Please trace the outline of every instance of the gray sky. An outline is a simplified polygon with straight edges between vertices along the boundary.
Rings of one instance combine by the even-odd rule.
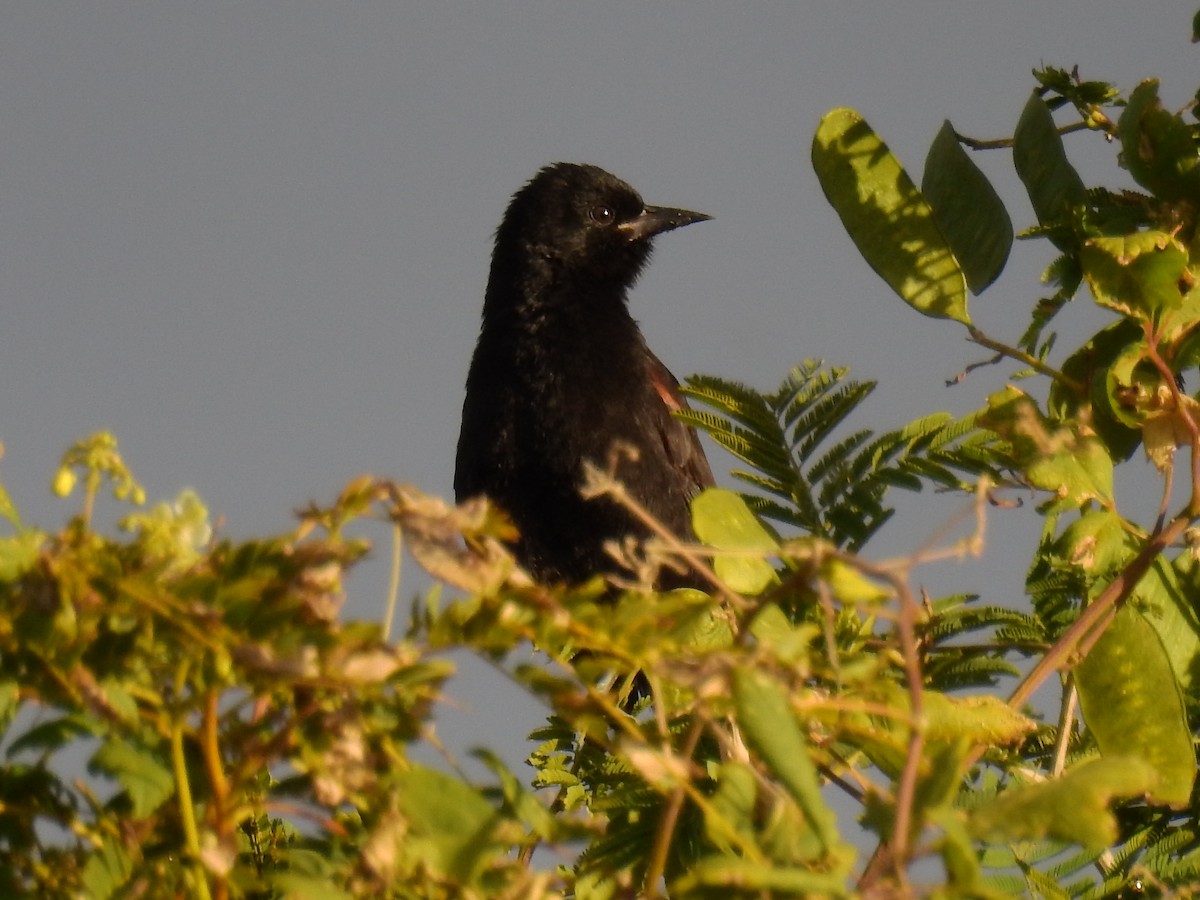
[[[50,497],[48,481],[68,443],[99,428],[111,429],[153,501],[193,486],[236,538],[286,530],[308,499],[331,500],[351,477],[370,471],[449,497],[463,383],[476,333],[493,232],[510,195],[545,162],[595,162],[631,182],[649,202],[708,211],[715,221],[665,236],[632,301],[652,347],[679,376],[706,371],[769,389],[804,357],[822,357],[882,383],[860,423],[883,429],[939,409],[965,413],[1002,383],[1004,371],[984,372],[952,390],[942,382],[985,353],[965,343],[956,325],[929,322],[904,306],[862,262],[823,197],[807,160],[812,133],[826,109],[853,105],[881,132],[918,180],[926,150],[943,117],[972,136],[1010,135],[1039,65],[1056,64],[1130,88],[1142,77],[1161,76],[1168,106],[1182,106],[1196,87],[1198,51],[1187,42],[1194,3],[913,0],[889,3],[534,2],[486,3],[409,0],[403,3],[8,2],[0,16],[0,477],[29,521],[54,529],[74,507]],[[999,338],[1015,340],[1036,297],[1048,247],[1019,243],[1007,275],[971,307],[978,323]],[[1018,517],[993,523],[989,559],[957,571],[955,589],[1000,585],[991,602],[1021,602],[1001,591],[1015,552],[1027,560],[1037,529]],[[519,758],[522,736],[539,721],[512,715],[486,675],[455,690],[481,741],[514,732],[508,757]],[[1099,136],[1074,135],[1067,148],[1086,179],[1127,186]],[[979,159],[1006,199],[1018,229],[1033,221],[1006,152]],[[347,615],[379,617],[386,563],[376,559],[353,581]],[[1103,321],[1082,296],[1069,313],[1079,334]],[[924,534],[910,525],[881,544],[890,552],[910,551]],[[954,505],[937,506],[929,531]]]

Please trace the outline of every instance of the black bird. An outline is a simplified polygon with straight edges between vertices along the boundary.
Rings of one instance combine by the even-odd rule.
[[[648,206],[631,186],[596,166],[559,163],[544,168],[514,196],[498,229],[483,310],[482,327],[468,376],[454,483],[458,502],[483,494],[508,513],[521,534],[514,553],[538,580],[576,582],[617,567],[603,548],[605,540],[647,536],[649,531],[609,497],[582,498],[585,460],[605,468],[617,457],[616,475],[628,492],[680,538],[692,539],[688,501],[714,479],[695,431],[671,414],[686,405],[675,378],[648,347],[627,306],[627,294],[650,257],[653,237],[711,217],[687,210]],[[695,577],[663,574],[661,588],[700,583]],[[614,457],[622,446],[634,452]]]

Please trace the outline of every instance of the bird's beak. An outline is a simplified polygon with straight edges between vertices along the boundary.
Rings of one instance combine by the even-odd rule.
[[[640,215],[630,221],[619,224],[617,228],[626,235],[629,241],[641,240],[697,222],[712,219],[710,215],[683,209],[651,206],[646,206]]]

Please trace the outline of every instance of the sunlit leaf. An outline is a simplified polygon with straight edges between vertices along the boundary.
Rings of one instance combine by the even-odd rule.
[[[1200,564],[1188,554],[1181,554],[1171,563],[1160,557],[1134,588],[1133,597],[1148,623],[1156,631],[1170,662],[1173,673],[1185,693],[1194,690],[1200,667],[1200,613],[1193,598],[1200,596]]]
[[[1022,391],[1010,385],[988,398],[988,407],[979,418],[979,424],[995,432],[1010,443],[1013,464],[1020,469],[1034,486],[1051,492],[1062,501],[1075,506],[1093,498],[1111,505],[1113,463],[1103,443],[1093,435],[1081,433],[1077,428],[1058,424],[1042,416],[1032,399]]]
[[[400,777],[396,801],[409,820],[411,831],[404,837],[409,852],[420,852],[437,871],[447,874],[464,883],[472,881],[491,850],[491,835],[496,823],[496,810],[473,788],[455,777],[415,764]]]
[[[956,697],[933,691],[923,693],[927,737],[932,741],[951,742],[962,740],[993,746],[1004,746],[1019,742],[1037,727],[1036,723],[1008,705],[998,697],[987,695]]]
[[[1039,839],[1049,837],[1090,847],[1105,847],[1117,839],[1117,823],[1109,807],[1112,799],[1144,795],[1158,781],[1154,767],[1142,759],[1113,757],[1089,761],[1070,770],[1059,778],[1010,789],[991,802],[976,809],[969,818],[969,829],[977,837],[989,840]]]
[[[21,527],[21,522],[19,514],[7,490],[0,483],[0,516],[19,528]]]
[[[733,700],[738,712],[738,721],[748,745],[757,752],[773,775],[777,776],[802,809],[826,850],[832,849],[837,843],[836,819],[823,800],[815,766],[810,758],[807,743],[780,685],[765,674],[740,667],[733,672]]]
[[[823,560],[821,567],[821,576],[838,599],[847,604],[883,602],[891,596],[891,591],[866,577],[860,569],[839,559]]]
[[[934,318],[949,318],[969,325],[964,275],[934,217],[933,211],[894,155],[858,113],[849,109],[835,109],[824,115],[812,143],[812,161],[821,186],[863,257],[888,285],[917,310]]]
[[[743,555],[715,555],[714,567],[718,576],[733,590],[752,596],[762,592],[776,578],[774,568],[764,557],[777,551],[778,542],[749,509],[741,496],[729,490],[709,488],[692,500],[692,518],[694,531],[699,540],[719,550],[729,551]]]
[[[160,761],[159,757],[149,751],[115,738],[105,742],[90,759],[89,768],[112,776],[127,793],[131,802],[133,815],[140,818],[151,814],[175,792],[175,782],[173,772]]]
[[[1084,276],[1097,302],[1122,314],[1142,320],[1149,320],[1164,311],[1179,308],[1189,286],[1184,276],[1189,262],[1187,250],[1174,236],[1161,231],[1144,231],[1116,237],[1093,237],[1085,243],[1080,253]]]
[[[1157,633],[1134,608],[1124,606],[1074,671],[1085,722],[1105,757],[1134,757],[1146,761],[1160,776],[1148,793],[1157,802],[1179,808],[1187,804],[1196,774],[1196,761],[1182,696],[1169,660]]]
[[[24,531],[0,539],[0,581],[11,582],[18,580],[34,566],[39,558],[40,550],[45,540],[45,535],[37,531]]]
[[[817,872],[801,868],[779,867],[728,856],[709,856],[691,864],[686,875],[672,885],[672,895],[685,896],[713,896],[713,890],[738,892],[724,896],[744,895],[745,891],[753,891],[758,895],[804,897],[823,897],[844,896],[846,891],[845,875]]]
[[[1158,80],[1150,79],[1141,83],[1130,95],[1118,123],[1123,162],[1138,183],[1163,199],[1194,201],[1200,194],[1200,148],[1192,128],[1177,115],[1163,109],[1158,96]]]
[[[87,891],[87,897],[102,900],[115,896],[122,896],[118,892],[128,882],[133,870],[133,862],[121,841],[113,836],[106,836],[84,867],[82,874],[82,882]]]
[[[1056,552],[1063,558],[1087,572],[1100,575],[1108,572],[1132,558],[1136,550],[1120,516],[1108,509],[1090,509],[1067,527],[1056,543]]]

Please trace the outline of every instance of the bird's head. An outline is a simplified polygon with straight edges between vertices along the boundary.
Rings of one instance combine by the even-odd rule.
[[[558,162],[543,169],[514,196],[496,236],[496,260],[508,266],[519,259],[544,268],[555,278],[579,278],[595,285],[613,281],[626,287],[632,283],[649,257],[653,236],[711,217],[704,214],[681,209],[647,206],[637,191],[621,179],[596,166]]]

